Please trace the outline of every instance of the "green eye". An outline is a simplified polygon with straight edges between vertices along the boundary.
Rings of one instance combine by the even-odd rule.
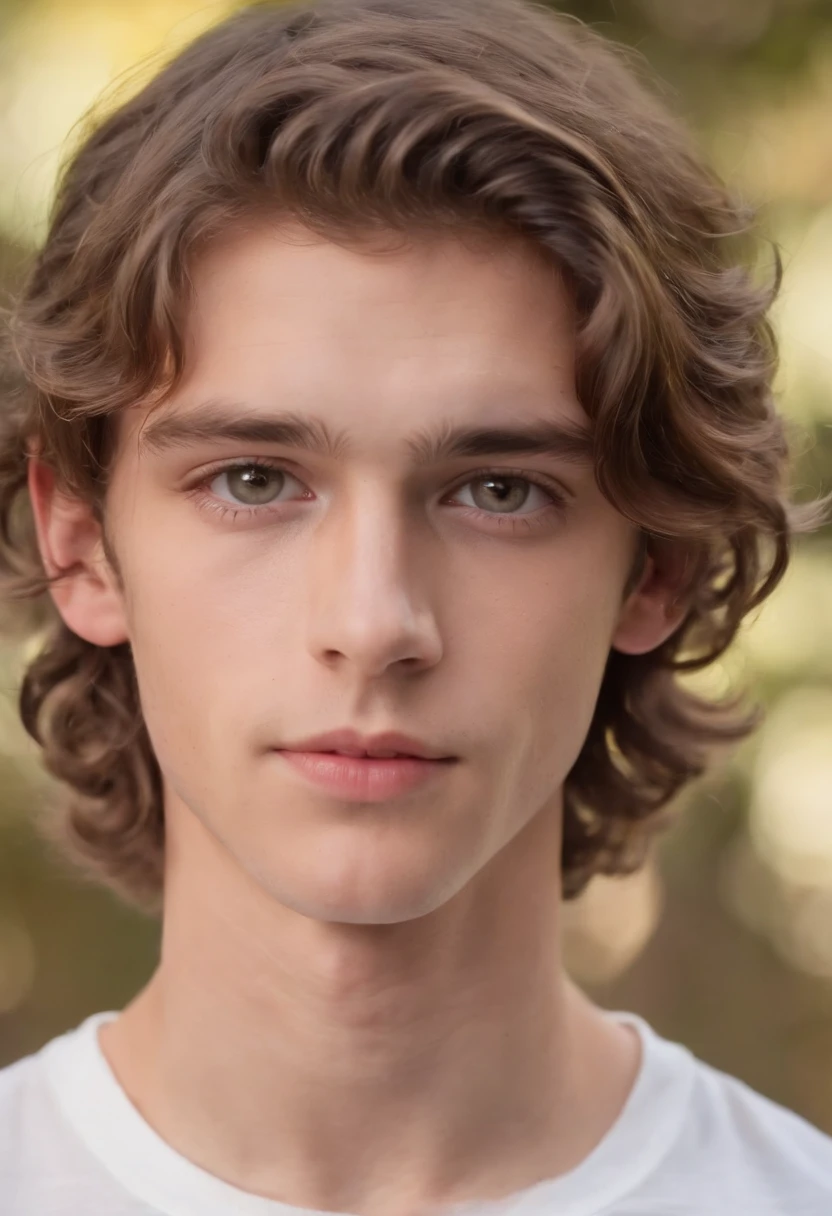
[[[226,477],[229,490],[234,499],[244,505],[251,506],[262,505],[273,501],[279,494],[285,480],[285,474],[279,469],[264,465],[248,464],[225,468],[217,477]]]
[[[526,502],[530,493],[535,487],[523,478],[498,475],[487,475],[468,483],[473,487],[471,496],[478,508],[489,511],[496,508],[501,513],[509,513],[522,507]],[[478,492],[476,487],[484,488]]]
[[[463,493],[468,496],[474,508],[489,515],[506,516],[516,515],[521,518],[553,504],[563,503],[554,490],[541,485],[536,481],[523,475],[497,472],[483,472],[461,485],[455,493],[457,498]],[[540,501],[535,507],[534,499],[535,492],[539,495]]]

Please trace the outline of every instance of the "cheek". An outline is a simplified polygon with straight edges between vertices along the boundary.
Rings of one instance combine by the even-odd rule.
[[[127,546],[131,561],[125,573],[130,592],[128,608],[132,629],[140,645],[149,642],[151,649],[193,662],[195,656],[209,656],[217,668],[224,668],[243,656],[263,655],[263,646],[281,638],[299,613],[298,590],[303,584],[302,549],[289,543],[276,546],[273,535],[263,531],[214,527],[192,507],[179,502],[174,510],[164,501],[148,507],[144,518],[134,520]],[[211,670],[196,669],[191,673],[196,680],[211,678]],[[147,656],[152,663],[157,661],[152,653]]]
[[[482,680],[476,702],[483,705],[489,686],[503,713],[512,715],[512,730],[518,746],[518,760],[528,761],[528,773],[538,773],[544,783],[562,781],[581,750],[593,715],[609,652],[619,607],[618,586],[601,554],[577,550],[561,553],[561,561],[547,562],[545,568],[518,570],[490,600],[481,635],[474,645],[479,654]]]
[[[291,594],[297,581],[281,562],[281,578],[275,578],[273,561],[237,542],[236,547],[190,543],[188,537],[136,525],[134,545],[126,544],[131,559],[125,573],[128,621],[143,711],[156,754],[166,772],[175,780],[176,769],[184,765],[236,765],[235,739],[258,712],[261,717],[280,700],[281,673],[285,674],[287,654],[301,643],[290,631],[301,627],[302,615]],[[143,537],[164,537],[151,547]]]
[[[486,630],[492,630],[495,654],[503,653],[545,687],[550,672],[572,673],[573,680],[584,678],[593,683],[609,652],[620,605],[620,581],[617,567],[622,563],[605,555],[600,545],[584,544],[577,533],[574,541],[535,556],[535,561],[516,562],[499,581],[492,582],[481,619]]]

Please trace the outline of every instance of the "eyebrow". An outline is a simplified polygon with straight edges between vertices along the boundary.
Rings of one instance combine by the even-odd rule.
[[[351,443],[345,432],[334,432],[324,420],[291,412],[263,415],[253,414],[245,406],[223,401],[209,401],[184,412],[166,415],[148,423],[138,434],[141,453],[156,454],[202,442],[266,443],[296,448],[332,458],[343,458]],[[542,418],[525,424],[503,424],[484,427],[474,427],[446,422],[435,428],[416,433],[406,440],[407,448],[416,466],[426,466],[457,458],[490,456],[500,454],[531,455],[553,455],[573,463],[590,463],[594,450],[591,432],[579,424]]]

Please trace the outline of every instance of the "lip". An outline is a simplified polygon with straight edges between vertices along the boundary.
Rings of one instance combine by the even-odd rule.
[[[426,760],[446,760],[455,758],[416,738],[392,730],[365,737],[351,728],[344,728],[283,745],[279,750],[290,752],[332,752],[336,751],[353,752],[396,751],[407,757],[414,757]]]
[[[305,778],[334,797],[348,801],[379,802],[402,795],[448,771],[455,762],[455,758],[429,759],[406,756],[399,758],[382,758],[347,756],[321,752],[278,749],[277,754]]]

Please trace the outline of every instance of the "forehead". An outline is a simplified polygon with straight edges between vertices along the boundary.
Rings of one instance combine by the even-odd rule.
[[[206,398],[243,401],[254,411],[289,410],[328,417],[332,423],[400,432],[448,415],[458,422],[503,423],[515,413],[552,414],[580,426],[587,422],[574,388],[574,313],[571,298],[554,263],[521,237],[475,233],[385,238],[348,246],[328,240],[297,225],[282,224],[235,233],[209,249],[192,268],[193,297],[186,328],[186,374],[176,394],[154,415],[185,411]]]
[[[336,316],[346,328],[359,328],[361,319],[340,309],[346,303],[388,312],[391,327],[412,317],[413,312],[428,306],[438,327],[463,307],[473,325],[505,325],[516,312],[506,304],[545,305],[549,320],[569,329],[572,320],[571,303],[554,260],[529,240],[506,229],[488,231],[477,228],[406,234],[389,232],[360,235],[351,244],[326,238],[293,221],[261,223],[235,230],[210,245],[197,260],[193,270],[197,309],[192,316],[197,328],[208,319],[208,310],[218,311],[231,290],[239,303],[258,304],[268,301],[275,308],[314,306],[314,314],[330,326]],[[304,312],[297,319],[307,324],[311,318]]]

